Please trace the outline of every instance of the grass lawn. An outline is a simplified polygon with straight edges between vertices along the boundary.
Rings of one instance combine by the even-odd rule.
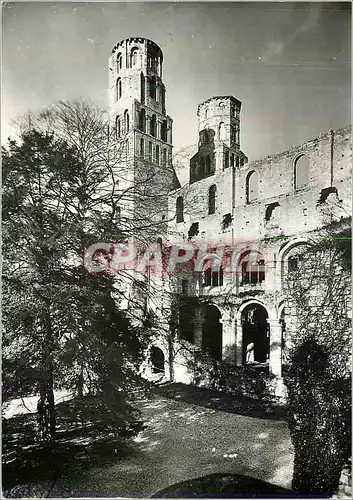
[[[42,490],[42,496],[103,496],[146,497],[174,483],[213,473],[232,473],[248,475],[290,489],[292,470],[293,453],[286,421],[276,411],[268,412],[257,402],[235,400],[219,393],[172,384],[167,387],[157,388],[151,400],[141,399],[138,404],[146,425],[127,449],[111,450],[103,462],[99,454],[84,467],[81,462],[70,461],[62,466],[60,472],[52,476],[50,481],[38,481],[36,487]]]

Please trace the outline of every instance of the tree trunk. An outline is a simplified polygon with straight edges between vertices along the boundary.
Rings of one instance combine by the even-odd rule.
[[[53,374],[53,350],[54,348],[50,316],[48,312],[45,319],[45,331],[44,340],[42,348],[41,377],[39,387],[40,398],[37,404],[38,420],[38,427],[39,439],[42,441],[55,441],[56,435],[56,423]]]

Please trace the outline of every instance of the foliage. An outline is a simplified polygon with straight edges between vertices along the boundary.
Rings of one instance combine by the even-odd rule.
[[[294,471],[292,487],[304,494],[328,494],[333,492],[338,486],[339,477],[342,467],[350,455],[351,449],[350,438],[351,434],[350,401],[351,389],[350,379],[335,379],[331,377],[328,360],[330,355],[325,347],[319,345],[313,336],[295,349],[292,355],[288,369],[285,375],[285,382],[288,388],[288,403],[290,432],[295,451]]]
[[[247,366],[241,366],[239,367],[218,361],[203,352],[197,352],[192,363],[192,367],[194,375],[194,383],[197,385],[202,382],[206,384],[209,388],[227,392],[237,396],[246,396],[262,400],[273,400],[274,396],[271,392],[271,382],[274,377]]]
[[[118,308],[119,293],[111,276],[95,276],[87,272],[83,265],[83,254],[88,245],[105,239],[112,232],[114,208],[109,204],[110,196],[102,187],[106,176],[101,163],[88,161],[84,143],[71,145],[49,133],[30,130],[23,133],[19,144],[12,140],[3,152],[3,215],[4,279],[3,400],[39,393],[38,410],[38,438],[45,440],[56,440],[56,425],[53,389],[65,389],[80,397],[87,410],[85,417],[100,408],[108,432],[115,420],[117,429],[122,429],[121,420],[133,423],[135,416],[122,402],[129,398],[139,382],[137,371],[142,351],[141,332],[131,326],[129,321]]]
[[[287,352],[288,364],[284,373],[284,380],[288,390],[288,397],[291,434],[295,452],[293,483],[294,488],[305,494],[330,494],[338,487],[339,476],[343,465],[350,455],[350,404],[351,336],[350,319],[348,314],[350,290],[350,266],[351,252],[348,248],[351,232],[346,220],[330,224],[322,231],[318,238],[313,238],[300,260],[300,264],[295,271],[290,273],[286,285],[288,305],[293,323],[290,332],[291,345]]]

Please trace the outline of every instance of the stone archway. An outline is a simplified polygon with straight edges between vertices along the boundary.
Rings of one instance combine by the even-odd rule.
[[[163,351],[159,348],[155,346],[151,346],[150,356],[152,368],[152,372],[155,373],[164,374],[165,372],[165,357]]]
[[[266,363],[269,361],[270,347],[270,334],[268,321],[268,315],[267,311],[263,305],[256,303],[251,303],[244,308],[241,315],[242,330],[243,362],[245,364],[247,360],[246,354],[247,352],[247,347],[253,344],[252,354],[249,358],[250,362],[259,363]]]
[[[202,349],[206,351],[215,359],[221,361],[222,359],[222,330],[221,313],[217,307],[212,305],[206,305],[203,312],[204,316],[204,320],[202,328]]]

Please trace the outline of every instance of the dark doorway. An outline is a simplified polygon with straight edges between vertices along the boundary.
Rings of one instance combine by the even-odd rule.
[[[217,360],[222,360],[222,323],[220,322],[221,314],[217,307],[213,306],[206,306],[205,311],[204,321],[203,328],[202,345],[202,349],[208,352],[211,356]]]
[[[194,341],[193,320],[195,316],[195,312],[193,308],[187,305],[183,305],[179,310],[179,335],[181,340],[185,340],[193,343]]]
[[[249,344],[253,344],[253,362],[258,363],[264,363],[268,361],[269,357],[269,326],[267,321],[268,315],[267,311],[262,305],[256,304],[251,304],[245,308],[242,314],[243,338],[243,363],[246,363],[247,359],[246,360],[247,347]]]
[[[153,346],[151,348],[151,357],[152,369],[153,373],[163,373],[165,372],[164,361],[165,363],[163,351],[160,348]]]

